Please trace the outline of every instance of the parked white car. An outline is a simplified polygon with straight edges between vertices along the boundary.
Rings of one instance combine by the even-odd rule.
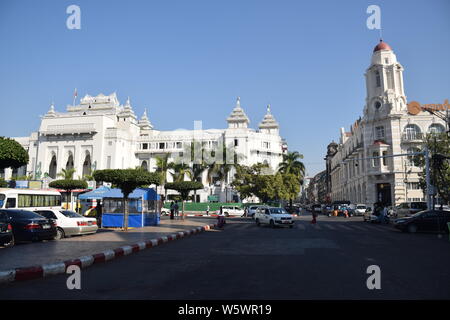
[[[61,239],[68,236],[88,234],[96,233],[98,229],[97,222],[96,218],[84,217],[74,211],[66,210],[50,209],[52,210],[38,210],[34,212],[49,219],[54,219],[57,224],[57,234],[55,238],[56,240]]]
[[[258,208],[266,207],[267,206],[257,205],[255,206],[249,206],[248,209],[247,216],[250,217],[255,218],[255,214],[256,214]]]
[[[366,205],[362,204],[356,204],[354,208],[353,208],[355,212],[355,215],[362,216],[363,216],[366,211],[367,207]]]
[[[221,207],[222,211],[219,210],[219,214],[221,213],[227,217],[230,216],[243,216],[244,214],[244,209],[237,206],[223,206]]]
[[[170,209],[166,208],[161,208],[161,215],[164,216],[169,216],[170,214]]]
[[[259,226],[263,224],[267,224],[274,228],[277,226],[289,226],[291,229],[294,225],[294,221],[292,215],[287,212],[284,208],[272,207],[262,207],[256,210],[255,219],[257,225]]]

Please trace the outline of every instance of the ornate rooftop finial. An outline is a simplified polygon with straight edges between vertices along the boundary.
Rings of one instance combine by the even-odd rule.
[[[227,119],[228,124],[233,123],[239,123],[243,124],[242,126],[238,125],[237,127],[247,127],[249,120],[243,109],[241,108],[240,103],[240,97],[237,97],[236,105],[231,114]]]
[[[141,129],[150,130],[148,129],[153,129],[153,127],[149,120],[147,116],[147,108],[145,108],[144,111],[143,115],[139,121],[138,124]]]
[[[50,108],[45,116],[50,117],[55,117],[56,115],[56,113],[54,107],[54,102],[52,102],[50,106]]]
[[[279,125],[271,113],[271,106],[269,103],[267,106],[267,112],[259,126],[260,129],[278,129],[279,127]]]
[[[129,95],[126,101],[126,106],[130,106],[130,98]]]

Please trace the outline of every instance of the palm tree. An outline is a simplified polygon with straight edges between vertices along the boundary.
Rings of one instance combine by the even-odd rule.
[[[231,146],[227,147],[224,143],[222,146],[222,157],[223,157],[222,161],[212,163],[208,168],[208,182],[211,183],[214,176],[216,176],[221,183],[223,189],[224,186],[226,193],[226,202],[228,199],[228,194],[229,174],[233,168],[237,166],[241,160],[245,158],[245,156],[241,154],[235,152],[234,148]],[[233,162],[231,163],[227,162],[229,155],[233,154]]]
[[[70,168],[72,169],[62,169],[61,172],[56,176],[63,177],[64,180],[73,180],[74,175],[76,171],[74,168]]]
[[[304,180],[305,171],[305,167],[302,161],[298,159],[303,159],[303,155],[296,151],[293,152],[288,152],[287,154],[283,154],[283,159],[278,168],[278,172],[282,174],[292,174],[298,177],[300,185],[302,185]],[[292,199],[290,199],[290,205],[292,208]]]
[[[283,159],[281,163],[279,165],[278,171],[283,174],[293,174],[299,177],[300,181],[303,177],[305,172],[305,168],[303,163],[298,159],[303,159],[303,155],[296,151],[292,152],[288,152],[287,154],[283,154]]]
[[[203,173],[206,169],[208,167],[204,164],[195,164],[195,162],[192,166],[191,173],[192,173],[191,178],[192,181],[202,182]],[[197,190],[194,190],[194,202],[196,202],[196,194]]]
[[[172,175],[173,181],[174,182],[179,182],[184,181],[186,174],[191,180],[192,176],[192,170],[190,166],[186,164],[182,163],[176,163],[173,162],[169,163],[168,167],[174,171],[169,173]]]
[[[160,173],[161,177],[161,182],[160,184],[164,186],[167,182],[167,173],[169,169],[169,163],[168,158],[169,160],[169,155],[168,153],[161,156],[157,156],[155,157],[156,161],[156,172]],[[165,200],[167,197],[167,190],[165,190]]]

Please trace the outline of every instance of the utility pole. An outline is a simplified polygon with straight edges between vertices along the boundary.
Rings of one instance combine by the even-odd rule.
[[[429,151],[428,147],[426,146],[424,151],[425,161],[426,181],[426,193],[427,205],[427,209],[430,210],[432,209],[431,192],[430,171]]]

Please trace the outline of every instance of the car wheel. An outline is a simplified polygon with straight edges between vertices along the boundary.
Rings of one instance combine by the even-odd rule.
[[[15,239],[13,235],[12,238],[10,242],[6,243],[5,243],[2,245],[6,248],[13,247],[15,244]]]
[[[57,232],[56,236],[52,239],[57,240],[59,240],[64,238],[65,236],[64,232],[61,228],[57,228]]]
[[[226,212],[223,214],[227,217],[229,217],[229,213],[227,212]]]
[[[271,228],[275,228],[275,224],[273,220],[270,220],[270,226]]]
[[[413,224],[409,224],[407,229],[409,233],[416,233],[417,231],[417,226]]]
[[[260,226],[260,222],[258,218],[254,221],[256,221],[256,225],[259,226]]]

